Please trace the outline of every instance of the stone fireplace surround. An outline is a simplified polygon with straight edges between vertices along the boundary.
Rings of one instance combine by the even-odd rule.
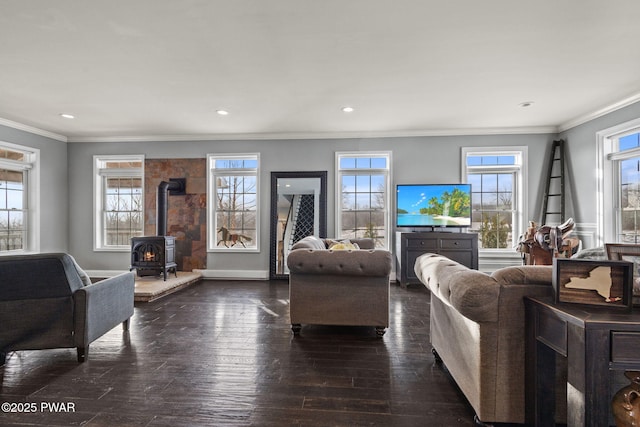
[[[167,181],[171,178],[186,178],[186,187],[184,195],[169,195],[167,217],[167,235],[175,237],[175,262],[179,271],[189,271],[206,268],[206,238],[207,234],[206,213],[207,202],[206,195],[206,159],[145,159],[145,236],[155,236],[157,224],[157,189],[162,181]]]

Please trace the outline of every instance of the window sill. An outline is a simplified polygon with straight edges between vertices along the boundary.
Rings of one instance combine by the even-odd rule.
[[[207,249],[207,253],[260,253],[260,249],[256,248],[246,248],[242,247],[238,248],[230,247],[226,247],[224,248],[211,248]]]

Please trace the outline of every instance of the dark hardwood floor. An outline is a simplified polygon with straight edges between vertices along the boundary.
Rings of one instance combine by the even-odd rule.
[[[5,366],[0,368],[0,402],[27,403],[21,409],[36,409],[33,413],[0,412],[0,425],[93,426],[210,426],[246,425],[267,426],[473,426],[473,411],[444,369],[435,363],[429,347],[429,293],[424,287],[401,288],[391,284],[391,325],[382,339],[376,338],[374,328],[304,326],[299,337],[292,337],[288,315],[288,285],[286,281],[203,281],[152,303],[137,304],[128,334],[117,327],[91,345],[88,362],[77,364],[75,349],[10,352]],[[69,412],[51,411],[46,403],[63,404]]]

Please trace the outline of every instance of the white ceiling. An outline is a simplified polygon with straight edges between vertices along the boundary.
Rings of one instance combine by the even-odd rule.
[[[542,0],[530,1],[498,0],[103,0],[0,0],[0,124],[46,131],[69,141],[79,140],[199,138],[263,138],[369,136],[509,132],[544,132],[567,128],[598,113],[640,100],[640,2],[636,0]],[[354,113],[342,113],[342,106],[354,106]],[[226,117],[215,114],[218,108],[230,111]],[[62,119],[60,113],[74,114],[76,119]],[[529,108],[519,107],[522,102],[534,102]]]

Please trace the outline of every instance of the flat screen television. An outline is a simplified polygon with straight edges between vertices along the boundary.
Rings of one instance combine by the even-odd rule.
[[[419,227],[469,227],[471,223],[471,184],[399,184],[395,187],[397,192],[396,199],[397,203],[396,216],[396,227],[414,228]]]

